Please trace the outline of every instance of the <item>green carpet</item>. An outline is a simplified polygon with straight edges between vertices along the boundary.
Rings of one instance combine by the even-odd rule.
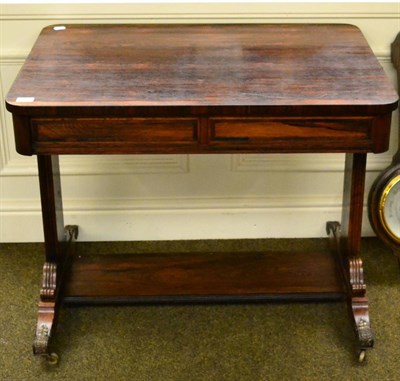
[[[281,303],[210,305],[186,305],[99,307],[69,307],[62,310],[54,346],[61,356],[60,364],[54,368],[32,355],[31,349],[36,317],[36,307],[41,281],[41,270],[43,262],[42,244],[0,244],[0,380],[72,380],[196,381],[201,380],[219,381],[298,380],[332,380],[393,381],[400,380],[399,360],[400,356],[400,271],[397,260],[377,239],[364,239],[362,247],[372,323],[376,336],[375,348],[368,351],[366,363],[358,364],[356,356],[356,340],[349,320],[345,303]],[[326,245],[320,240],[280,240],[230,241],[111,243],[102,246],[98,243],[82,244],[88,252],[97,252],[101,246],[105,251],[122,252],[135,250],[143,253],[152,251],[229,250],[233,247],[237,250],[261,249],[272,246],[283,250],[295,245],[307,246]]]

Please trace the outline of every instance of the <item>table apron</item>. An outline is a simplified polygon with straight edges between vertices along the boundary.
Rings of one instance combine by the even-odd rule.
[[[187,153],[247,153],[256,152],[260,153],[331,152],[381,152],[387,149],[388,144],[387,131],[390,127],[387,118],[366,116],[261,117],[110,117],[27,118],[25,140],[30,140],[19,152],[25,154],[138,154]]]

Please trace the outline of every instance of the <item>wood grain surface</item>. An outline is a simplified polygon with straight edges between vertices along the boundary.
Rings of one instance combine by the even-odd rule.
[[[307,106],[335,105],[388,106],[387,110],[393,109],[398,98],[361,33],[356,27],[348,25],[312,25],[298,24],[276,25],[254,25],[66,25],[64,30],[54,30],[53,25],[43,30],[7,98],[8,108],[15,111],[16,106],[30,107],[47,106],[222,106],[284,106],[288,105]],[[34,102],[17,102],[17,98],[34,97]]]
[[[307,295],[316,294],[335,297],[343,297],[345,289],[334,259],[330,253],[308,252],[271,252],[235,253],[145,254],[96,255],[92,256],[83,255],[75,257],[65,285],[64,294],[66,298],[97,298],[104,302],[114,302],[122,298],[129,298],[133,301],[162,299],[167,296],[174,300],[178,297],[196,298],[201,296],[210,301],[214,298],[228,299],[235,296],[249,299],[258,297],[293,298],[303,298]],[[319,297],[314,295],[315,300]]]

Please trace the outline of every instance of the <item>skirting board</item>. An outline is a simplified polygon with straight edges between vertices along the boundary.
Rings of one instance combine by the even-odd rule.
[[[79,241],[115,241],[160,240],[222,239],[269,238],[293,238],[326,237],[325,226],[326,222],[334,220],[340,221],[341,211],[340,206],[319,207],[252,208],[214,209],[151,209],[85,210],[81,211],[64,209],[64,216],[65,224],[74,224],[79,226]],[[3,211],[0,215],[0,242],[43,242],[43,235],[40,210]],[[368,222],[366,209],[364,214],[363,235],[368,236],[373,234]]]

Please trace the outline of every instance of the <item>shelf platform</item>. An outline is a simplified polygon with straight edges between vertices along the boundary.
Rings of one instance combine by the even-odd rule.
[[[276,300],[280,301],[307,300],[339,300],[345,298],[345,287],[335,260],[329,252],[295,252],[272,251],[266,252],[150,254],[75,255],[67,272],[62,294],[64,302],[91,304],[165,302],[230,302]]]

